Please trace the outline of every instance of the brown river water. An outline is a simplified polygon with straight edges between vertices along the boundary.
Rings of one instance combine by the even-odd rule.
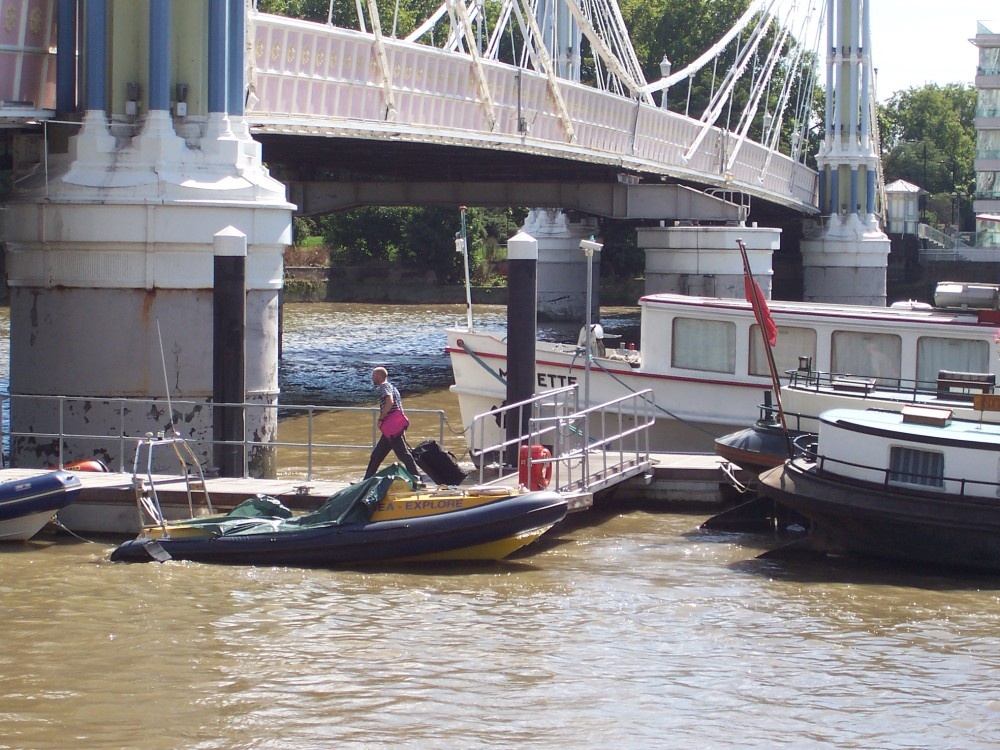
[[[470,567],[339,571],[213,566],[183,563],[120,565],[106,562],[113,543],[53,535],[0,549],[0,748],[632,748],[992,748],[1000,745],[1000,578],[852,563],[756,558],[778,543],[767,536],[699,531],[709,513],[681,513],[625,500],[574,516],[527,554],[501,564]],[[441,327],[464,318],[464,307],[405,308],[352,305],[288,305],[281,385],[285,399],[337,405],[370,405],[369,367],[387,363],[410,408],[444,409],[458,425]],[[483,324],[503,326],[502,308],[483,311]]]

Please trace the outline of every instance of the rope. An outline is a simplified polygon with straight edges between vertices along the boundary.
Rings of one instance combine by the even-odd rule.
[[[714,438],[719,436],[655,403],[655,400],[653,405],[656,410],[683,424],[689,428],[700,432],[707,436]],[[607,370],[602,363],[594,361],[594,363],[610,377],[631,393],[637,393],[634,389],[619,378],[611,371]]]
[[[717,435],[655,403],[654,408],[665,415],[680,422],[686,426],[714,439]],[[465,351],[471,357],[502,384],[506,385],[506,381],[480,358],[463,340],[460,345]],[[601,362],[591,359],[593,363],[606,374],[630,393],[635,394],[636,392],[633,388],[623,381],[614,373],[606,368]],[[568,367],[571,373],[578,357],[584,352],[578,348]],[[456,434],[466,434],[467,428],[460,432],[452,432]]]
[[[729,462],[722,462],[720,465],[720,469],[730,481],[735,489],[743,495],[751,490],[747,485],[742,484],[735,476],[733,472],[733,465]]]
[[[497,373],[478,356],[463,340],[460,344],[467,354],[475,360],[481,366],[501,383],[506,386],[506,380]]]
[[[50,522],[61,530],[82,541],[91,544],[98,544],[98,542],[82,537],[67,527],[59,520],[57,516],[53,516]]]

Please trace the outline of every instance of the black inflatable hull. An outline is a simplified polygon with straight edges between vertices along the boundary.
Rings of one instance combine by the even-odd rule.
[[[121,544],[110,556],[114,562],[148,562],[158,558],[212,563],[271,566],[324,567],[424,559],[471,560],[494,559],[489,556],[489,549],[505,549],[510,540],[523,540],[526,545],[533,537],[532,532],[544,531],[565,517],[568,503],[556,493],[546,491],[505,498],[482,506],[435,515],[363,524],[341,524],[268,534],[236,534],[206,538],[169,538],[152,541],[140,537]]]

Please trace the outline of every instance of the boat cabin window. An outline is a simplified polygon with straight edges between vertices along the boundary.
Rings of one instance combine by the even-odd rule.
[[[912,484],[933,487],[944,487],[944,457],[943,453],[896,446],[890,448],[889,483],[895,483]]]
[[[898,384],[901,370],[901,339],[899,335],[849,331],[835,331],[832,336],[831,370],[835,373],[879,378],[884,384]]]
[[[799,356],[807,356],[816,361],[816,333],[813,329],[790,326],[777,326],[777,340],[773,352],[776,368],[779,374],[799,368]],[[754,375],[768,376],[770,373],[759,326],[752,323],[750,331],[750,350],[749,374]]]
[[[916,377],[922,388],[935,389],[939,371],[943,370],[976,373],[990,373],[990,347],[987,341],[960,340],[938,337],[923,336],[918,338]]]
[[[673,321],[671,363],[673,367],[735,374],[735,351],[736,325],[730,322],[677,317]]]

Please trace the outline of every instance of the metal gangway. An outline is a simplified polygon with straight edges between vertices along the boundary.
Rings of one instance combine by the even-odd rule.
[[[547,478],[549,488],[568,497],[572,509],[590,506],[594,493],[640,475],[650,482],[652,466],[649,445],[649,432],[655,421],[655,401],[651,390],[645,390],[581,409],[577,384],[534,395],[530,398],[475,416],[469,429],[469,452],[479,471],[479,483],[527,484],[530,488],[538,474]],[[514,437],[490,441],[489,436],[497,431],[491,425],[506,425],[511,420],[528,425],[527,431]],[[544,447],[544,452],[532,448]]]

